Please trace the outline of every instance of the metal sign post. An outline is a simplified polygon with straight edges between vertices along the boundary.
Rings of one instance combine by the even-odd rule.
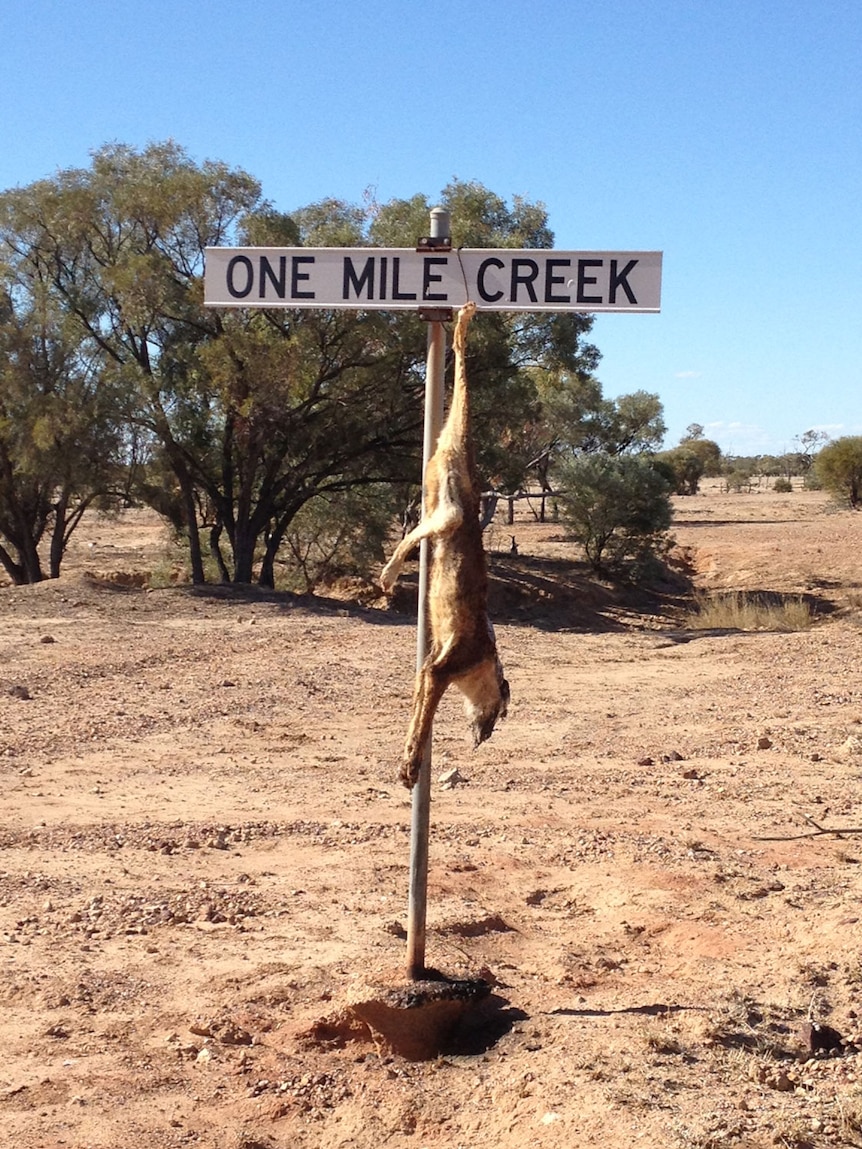
[[[421,978],[425,971],[425,944],[430,818],[431,756],[431,737],[428,738],[418,779],[412,791],[412,805],[407,936],[407,976],[414,981]],[[444,409],[444,382],[446,339],[444,324],[437,318],[428,322],[423,450],[423,501],[425,472],[443,425]],[[429,650],[428,615],[428,580],[432,539],[423,539],[420,544],[416,669],[418,674]],[[448,211],[438,208],[431,211],[430,241],[446,247],[450,236],[450,219]]]

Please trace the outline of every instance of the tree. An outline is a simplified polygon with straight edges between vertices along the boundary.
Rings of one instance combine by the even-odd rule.
[[[116,416],[116,396],[103,374],[93,346],[68,319],[54,310],[38,279],[14,277],[7,266],[0,290],[0,540],[0,563],[14,583],[36,583],[46,577],[39,548],[44,536],[48,538],[48,574],[58,578],[65,549],[86,508],[96,502],[103,506],[118,496],[123,434]]]
[[[693,494],[697,492],[700,476],[715,477],[722,473],[722,453],[718,444],[712,440],[705,438],[703,424],[693,423],[686,428],[686,433],[680,438],[677,450],[681,453],[676,456],[677,462],[693,455],[699,461],[700,471],[692,487],[689,482],[689,490],[683,493]],[[689,471],[693,474],[693,467],[689,467]]]
[[[654,555],[671,524],[672,514],[667,481],[648,457],[594,453],[570,460],[560,469],[559,478],[565,489],[560,498],[564,518],[575,540],[583,546],[586,557],[592,568],[599,573],[624,566],[628,561],[640,564]]]
[[[158,443],[176,477],[195,581],[203,581],[203,565],[198,532],[195,463],[197,419],[209,398],[193,393],[194,362],[197,346],[218,334],[218,318],[205,313],[201,305],[201,272],[205,245],[225,242],[234,236],[239,219],[260,203],[260,189],[254,179],[220,164],[195,165],[177,144],[151,145],[142,152],[117,144],[96,151],[90,169],[61,171],[55,178],[4,193],[0,199],[0,239],[17,276],[41,281],[52,300],[100,353],[104,371],[129,397],[124,415],[127,423],[145,428]]]
[[[802,473],[806,473],[812,466],[817,452],[830,440],[827,432],[814,429],[809,429],[795,439],[800,445],[799,453],[799,466]]]
[[[641,390],[623,395],[615,399],[601,401],[594,412],[586,418],[581,446],[583,450],[601,451],[613,455],[635,455],[656,450],[660,445],[666,432],[662,405],[658,395]]]
[[[682,496],[697,494],[699,483],[704,471],[703,459],[699,453],[691,448],[694,444],[690,441],[684,440],[676,448],[657,454],[653,460],[654,466],[665,476],[675,494]]]
[[[856,509],[862,501],[862,436],[847,436],[836,440],[823,447],[815,457],[814,466],[817,477],[824,488],[843,500],[847,500],[851,508]]]
[[[102,373],[125,395],[124,424],[151,446],[149,472],[137,488],[186,535],[194,582],[205,581],[203,537],[224,580],[272,585],[276,558],[293,519],[309,501],[323,496],[339,507],[339,492],[417,478],[419,470],[426,329],[415,315],[374,312],[211,311],[202,307],[201,277],[205,246],[231,244],[413,244],[427,229],[429,202],[423,197],[359,206],[329,199],[284,216],[263,200],[258,182],[246,173],[209,161],[198,165],[178,146],[169,142],[137,150],[116,144],[95,152],[91,166],[0,195],[0,238],[17,273],[41,277],[55,305],[99,353]],[[536,394],[529,368],[579,371],[598,354],[582,341],[592,322],[590,315],[508,316],[489,314],[478,319],[471,334],[469,361],[482,481],[510,490],[530,460],[518,452],[518,435]],[[511,207],[479,184],[452,182],[442,200],[453,211],[455,243],[547,246],[552,240],[543,206],[516,199]]]

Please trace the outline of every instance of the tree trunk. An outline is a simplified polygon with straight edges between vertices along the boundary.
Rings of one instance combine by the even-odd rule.
[[[54,521],[51,535],[49,561],[49,578],[54,579],[59,578],[61,565],[65,547],[66,518],[69,496],[67,491],[62,491],[54,510]]]
[[[6,551],[4,547],[0,546],[0,562],[15,586],[24,585],[26,581],[25,572],[22,565],[14,561],[10,554]]]
[[[28,534],[22,539],[22,543],[19,547],[19,555],[27,584],[34,584],[45,580],[36,543]]]
[[[274,563],[287,529],[293,517],[292,513],[289,518],[279,522],[275,529],[266,539],[265,551],[258,580],[260,586],[270,589],[275,589],[274,570]]]
[[[197,509],[194,497],[194,489],[191,480],[183,468],[181,473],[180,468],[175,467],[175,472],[180,483],[189,542],[189,546],[192,581],[194,585],[205,585],[207,580],[205,575],[200,537],[197,521]]]
[[[211,529],[210,536],[210,550],[219,570],[220,577],[222,584],[230,584],[231,580],[229,571],[226,564],[219,544],[219,540],[224,526],[220,522]]]
[[[252,531],[237,529],[232,540],[233,546],[234,571],[233,583],[250,584],[253,580],[253,573],[256,537]]]

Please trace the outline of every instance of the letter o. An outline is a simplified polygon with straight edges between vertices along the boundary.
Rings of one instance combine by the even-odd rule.
[[[246,298],[251,292],[253,286],[254,276],[252,261],[247,256],[235,256],[230,261],[227,268],[226,281],[228,291],[231,296],[238,299]],[[244,289],[236,288],[234,281],[234,270],[237,263],[245,267],[247,279]]]

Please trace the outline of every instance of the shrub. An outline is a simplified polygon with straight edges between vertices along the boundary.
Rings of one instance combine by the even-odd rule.
[[[793,489],[792,483],[788,478],[780,477],[775,480],[773,487],[773,490],[778,493],[791,493]]]
[[[801,595],[782,599],[754,592],[748,593],[739,591],[695,596],[695,610],[687,616],[687,625],[692,629],[730,629],[746,631],[763,631],[784,632],[804,630],[812,624],[813,617],[810,605]]]
[[[686,444],[661,453],[654,457],[653,465],[669,482],[676,495],[695,495],[698,491],[700,479],[704,473],[704,463],[700,455]]]
[[[580,543],[592,568],[598,572],[627,567],[638,575],[655,557],[666,536],[672,517],[668,482],[646,456],[611,456],[601,452],[575,458],[561,468],[558,477],[564,492],[560,497],[562,516],[575,540]]]
[[[847,500],[854,510],[862,501],[862,436],[847,436],[834,441],[823,447],[816,457],[814,464],[815,473],[824,488],[842,500]]]
[[[287,588],[311,593],[315,587],[345,576],[367,577],[384,558],[384,549],[394,517],[394,499],[391,489],[382,484],[314,497],[297,513],[285,537],[279,556]]]

